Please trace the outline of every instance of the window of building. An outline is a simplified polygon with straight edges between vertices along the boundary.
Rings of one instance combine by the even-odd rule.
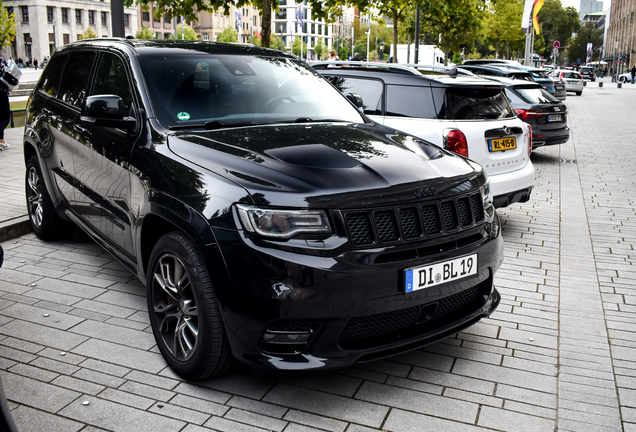
[[[62,23],[68,23],[69,21],[69,9],[67,8],[61,8],[61,17]]]
[[[10,15],[14,13],[14,8],[11,6],[10,6],[6,7],[6,8],[8,15]]]
[[[63,34],[63,44],[65,44],[65,45],[70,43],[70,34]]]
[[[130,27],[130,14],[124,14],[124,25],[126,28]]]
[[[106,26],[108,22],[108,13],[106,12],[101,12],[101,24],[104,26]]]
[[[314,34],[315,34],[315,25],[313,22],[311,25],[311,33]]]
[[[170,32],[166,32],[165,34],[164,32],[164,39],[169,40],[167,39],[171,39],[172,35]]]
[[[46,7],[47,11],[47,22],[49,23],[53,23],[54,21],[54,7],[50,6],[48,6]]]
[[[153,23],[160,23],[160,18],[158,18],[153,15]]]
[[[82,12],[84,12],[80,9],[76,9],[75,12],[76,23],[79,24],[83,23],[82,22]]]
[[[142,11],[142,21],[150,21],[150,18],[149,11]]]
[[[170,24],[171,22],[171,18],[169,17],[164,17],[164,24]]]
[[[89,11],[88,12],[89,25],[95,25],[95,11],[91,11],[93,10]]]
[[[210,40],[210,36],[209,33],[203,33],[203,39],[204,41],[208,41]]]

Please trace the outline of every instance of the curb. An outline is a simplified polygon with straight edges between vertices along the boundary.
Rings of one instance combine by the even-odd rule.
[[[32,232],[30,221],[28,216],[22,216],[6,221],[0,223],[0,243]]]

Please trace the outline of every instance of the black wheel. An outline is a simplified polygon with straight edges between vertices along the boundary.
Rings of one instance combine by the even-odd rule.
[[[292,103],[296,103],[296,100],[289,96],[277,96],[267,101],[263,107],[263,111],[265,112],[269,112],[273,110],[284,101],[286,100]]]
[[[28,160],[26,168],[25,188],[28,214],[33,232],[41,239],[48,241],[66,238],[70,237],[75,230],[75,224],[63,219],[57,214],[43,179],[37,156],[34,155]]]
[[[229,347],[217,301],[208,271],[197,247],[191,239],[182,233],[175,231],[162,236],[155,246],[151,255],[147,283],[147,299],[151,325],[158,347],[169,366],[179,375],[188,380],[202,380],[225,372],[233,365],[233,358]]]
[[[582,94],[582,92],[576,92],[577,97],[578,96],[581,96]]]

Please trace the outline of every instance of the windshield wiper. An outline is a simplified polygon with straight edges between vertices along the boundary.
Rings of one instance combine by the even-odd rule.
[[[346,120],[338,119],[315,119],[308,117],[300,117],[296,119],[293,122],[298,123],[320,122],[346,122]]]

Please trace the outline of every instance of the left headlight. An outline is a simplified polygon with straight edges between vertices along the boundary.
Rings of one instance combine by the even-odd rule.
[[[288,239],[301,234],[330,234],[331,230],[326,213],[322,210],[290,210],[262,208],[249,205],[235,204],[242,224],[245,230],[258,234],[262,236],[280,239]]]

